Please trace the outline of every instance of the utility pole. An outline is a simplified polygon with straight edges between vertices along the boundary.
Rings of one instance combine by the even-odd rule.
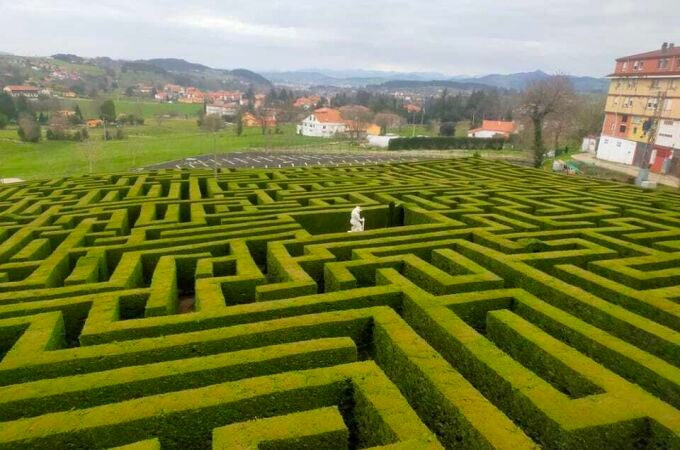
[[[416,114],[415,109],[413,110],[412,121],[413,125],[412,130],[412,137],[415,137],[416,123]]]
[[[647,131],[648,135],[645,145],[644,158],[642,164],[642,166],[635,184],[640,185],[642,182],[647,181],[649,175],[650,161],[653,151],[653,147],[655,143],[659,124],[666,98],[667,91],[657,93],[655,108],[653,116],[649,119],[649,127]]]

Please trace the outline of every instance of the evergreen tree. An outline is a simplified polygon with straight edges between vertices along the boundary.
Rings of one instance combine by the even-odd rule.
[[[241,136],[243,133],[243,121],[241,116],[239,115],[237,118],[235,132],[237,136]]]
[[[81,109],[80,108],[78,104],[75,104],[74,113],[75,117],[76,117],[81,121],[83,121],[84,120]]]
[[[26,97],[22,95],[20,95],[15,101],[16,114],[18,118],[22,113],[31,113],[31,111],[30,106]]]
[[[109,99],[104,101],[99,108],[100,118],[105,121],[109,122],[113,122],[117,119],[115,105],[114,101]]]
[[[12,120],[17,118],[17,113],[15,105],[13,100],[11,96],[5,92],[0,92],[0,114],[3,114],[7,119]]]

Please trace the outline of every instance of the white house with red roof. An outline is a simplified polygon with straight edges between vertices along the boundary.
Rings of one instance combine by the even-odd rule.
[[[5,87],[4,86],[3,91],[13,97],[17,97],[22,96],[33,98],[37,98],[41,92],[41,88],[33,86],[23,85],[9,85]]]
[[[207,94],[210,101],[216,102],[220,101],[226,103],[240,103],[243,97],[243,93],[239,91],[226,91],[221,90],[217,91],[212,91]]]
[[[509,138],[511,134],[515,134],[517,131],[517,127],[516,122],[510,121],[483,120],[482,127],[470,130],[468,131],[468,137],[475,138]]]
[[[318,137],[324,137],[329,138],[346,131],[347,127],[346,121],[343,119],[339,110],[330,108],[322,108],[316,110],[302,121],[297,127],[297,133],[305,136]]]

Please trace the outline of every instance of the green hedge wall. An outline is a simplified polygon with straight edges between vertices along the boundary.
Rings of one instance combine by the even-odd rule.
[[[435,150],[458,149],[493,150],[502,150],[508,141],[505,139],[494,138],[488,139],[460,137],[412,137],[410,138],[396,138],[389,141],[389,150],[400,150],[423,149]]]

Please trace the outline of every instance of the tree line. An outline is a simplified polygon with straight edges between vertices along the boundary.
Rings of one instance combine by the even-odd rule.
[[[23,96],[13,97],[4,92],[0,92],[0,130],[11,124],[15,124],[17,128],[17,134],[22,141],[35,143],[43,139],[43,126],[47,128],[44,137],[48,140],[66,140],[81,141],[89,138],[89,132],[87,128],[85,119],[79,104],[75,103],[71,109],[66,109],[59,99],[28,99]],[[144,120],[141,115],[129,114],[117,115],[114,101],[110,99],[100,99],[95,101],[94,108],[104,129],[103,140],[122,139],[126,136],[122,127],[126,125],[144,125]]]

